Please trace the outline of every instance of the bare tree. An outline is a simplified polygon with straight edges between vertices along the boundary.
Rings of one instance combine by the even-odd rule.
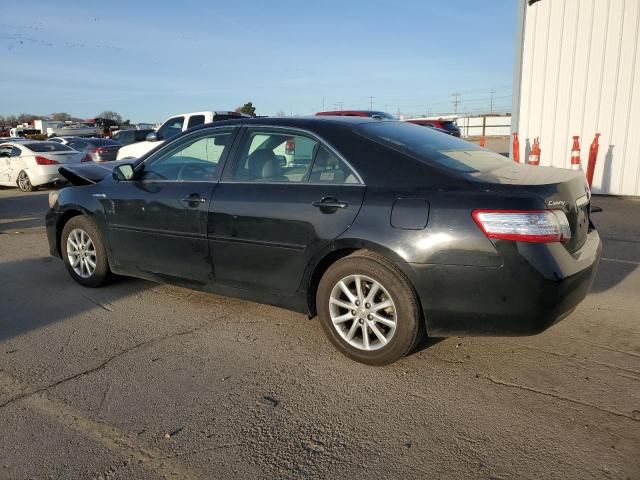
[[[115,121],[119,124],[122,124],[123,120],[121,116],[121,115],[116,112],[112,111],[104,111],[97,115],[97,118],[104,118]]]

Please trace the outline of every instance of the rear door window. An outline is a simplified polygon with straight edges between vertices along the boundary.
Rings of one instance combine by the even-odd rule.
[[[341,184],[359,184],[360,182],[352,169],[340,158],[333,152],[323,145],[319,145],[319,147],[316,151],[312,169],[309,178],[309,182],[316,183]]]
[[[240,148],[240,153],[232,174],[232,179],[240,181],[263,182],[302,182],[307,179],[310,169],[315,147],[319,145],[317,141],[304,135],[292,134],[281,131],[263,131],[251,129],[247,133]]]

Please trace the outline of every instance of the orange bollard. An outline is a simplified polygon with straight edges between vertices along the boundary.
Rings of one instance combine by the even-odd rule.
[[[539,138],[536,138],[530,152],[528,160],[528,164],[537,166],[539,163],[540,159],[540,155]]]
[[[587,177],[589,188],[591,188],[592,184],[595,167],[599,148],[599,139],[600,133],[596,133],[593,141],[590,147],[589,155],[586,178]]]
[[[513,132],[513,158],[514,162],[519,163],[519,143],[518,134],[517,132]]]
[[[575,170],[581,170],[580,159],[580,151],[579,136],[573,136],[573,144],[571,152],[571,168]]]
[[[485,137],[483,134],[480,139],[480,144],[479,142],[480,147],[485,147]]]

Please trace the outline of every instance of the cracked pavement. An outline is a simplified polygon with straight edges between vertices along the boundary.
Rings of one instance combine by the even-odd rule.
[[[48,193],[23,194],[13,189],[0,189],[0,423],[0,479],[317,478],[640,478],[640,221],[640,200],[596,197],[594,203],[605,210],[593,216],[605,244],[604,257],[592,292],[572,315],[539,336],[514,338],[455,338],[427,340],[418,352],[389,367],[373,368],[351,362],[337,353],[325,339],[317,320],[273,307],[128,278],[101,289],[85,289],[74,283],[59,260],[49,257],[42,223]]]

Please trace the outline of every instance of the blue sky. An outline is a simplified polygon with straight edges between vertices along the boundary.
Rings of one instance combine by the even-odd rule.
[[[452,109],[451,92],[462,92],[460,110],[470,111],[488,108],[491,89],[499,110],[510,109],[514,49],[516,0],[344,0],[340,1],[248,0],[241,1],[183,0],[179,2],[147,1],[96,1],[90,0],[57,2],[29,0],[11,15],[0,15],[0,47],[2,62],[0,114],[68,112],[81,117],[91,117],[104,110],[114,110],[133,121],[160,121],[174,113],[211,109],[231,109],[252,100],[259,114],[311,114],[323,108],[335,110],[341,101],[344,108],[369,108],[369,96],[375,96],[373,108],[406,114],[441,113]]]

